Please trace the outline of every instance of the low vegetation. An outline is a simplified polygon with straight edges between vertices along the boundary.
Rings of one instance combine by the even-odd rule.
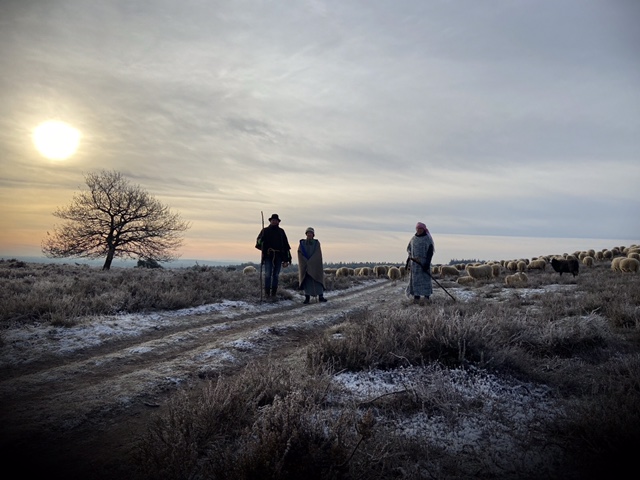
[[[504,278],[481,280],[468,288],[441,278],[438,282],[459,300],[454,302],[444,294],[425,306],[404,302],[393,308],[380,307],[349,317],[289,359],[258,359],[240,371],[210,379],[202,390],[185,390],[174,396],[169,405],[140,436],[135,465],[140,479],[419,479],[503,478],[524,479],[553,478],[574,479],[615,477],[636,466],[634,455],[640,442],[640,274],[612,272],[609,261],[602,261],[573,277],[549,271],[530,272],[527,288],[505,287]],[[70,323],[79,315],[187,307],[229,299],[256,301],[258,278],[222,268],[198,267],[175,270],[113,270],[105,273],[79,266],[35,265],[9,260],[0,262],[0,318],[3,323],[53,322]],[[348,375],[395,379],[393,391],[358,398],[343,381]],[[466,441],[463,449],[443,440],[453,432],[464,432],[470,422],[483,423],[483,435]],[[330,289],[346,288],[364,280],[358,277],[328,278]],[[516,416],[507,404],[513,398],[530,399]],[[282,274],[285,288],[295,288],[295,273]],[[423,419],[418,425],[407,429],[408,419]],[[476,390],[462,390],[460,382],[476,385]]]

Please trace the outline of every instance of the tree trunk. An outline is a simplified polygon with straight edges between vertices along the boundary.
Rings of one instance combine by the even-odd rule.
[[[106,259],[102,269],[105,270],[109,270],[113,259],[115,254],[115,249],[110,248],[108,251]]]

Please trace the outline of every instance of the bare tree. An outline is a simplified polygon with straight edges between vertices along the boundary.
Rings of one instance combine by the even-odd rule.
[[[55,225],[53,234],[47,233],[47,237],[42,243],[42,250],[45,256],[55,258],[73,257],[86,258],[97,258],[106,257],[102,270],[109,270],[114,257],[137,257],[159,261],[169,261],[179,257],[173,252],[182,245],[181,233],[190,228],[189,224],[181,220],[178,213],[172,213],[169,208],[152,197],[138,185],[132,185],[118,171],[103,171],[96,173],[88,173],[85,178],[88,189],[75,194],[70,205],[56,210],[53,215],[65,221],[62,225]]]

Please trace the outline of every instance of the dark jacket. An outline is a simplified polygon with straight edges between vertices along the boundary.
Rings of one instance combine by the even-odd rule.
[[[268,258],[271,259],[278,256],[285,262],[291,262],[291,249],[285,231],[277,225],[268,225],[270,226],[263,228],[257,238],[256,247],[262,251],[262,261]]]

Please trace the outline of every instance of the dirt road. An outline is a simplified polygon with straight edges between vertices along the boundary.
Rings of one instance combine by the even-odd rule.
[[[77,352],[3,370],[0,379],[0,390],[3,457],[9,459],[4,471],[14,471],[16,476],[46,473],[47,478],[87,479],[133,478],[127,464],[136,432],[141,431],[150,417],[162,409],[168,397],[179,388],[191,386],[224,370],[236,368],[259,355],[282,355],[299,348],[329,327],[342,321],[348,316],[368,308],[396,308],[402,300],[403,284],[386,281],[377,281],[345,292],[333,292],[326,304],[301,305],[298,298],[273,305],[269,311],[239,313],[229,318],[228,311],[194,316],[177,316],[168,324],[135,337],[109,342]]]

